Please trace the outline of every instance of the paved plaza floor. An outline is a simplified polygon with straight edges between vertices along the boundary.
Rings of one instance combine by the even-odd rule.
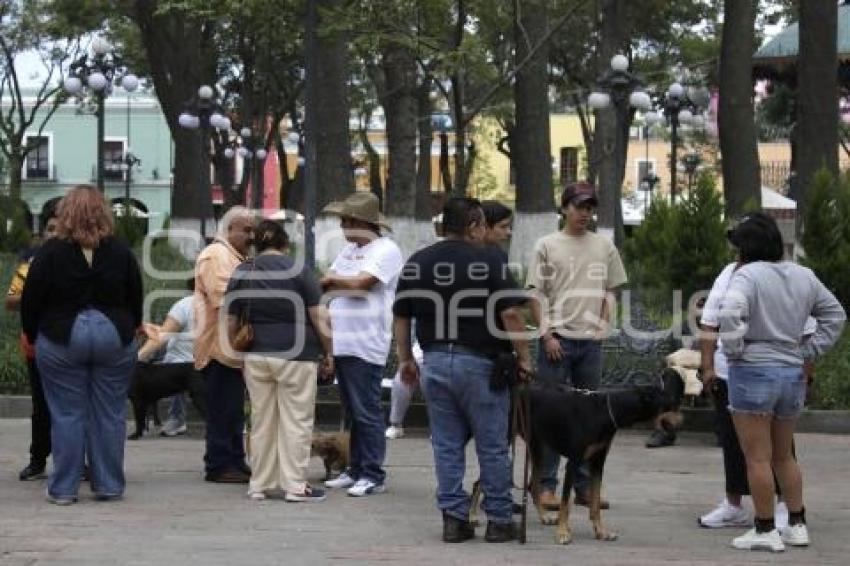
[[[286,503],[280,500],[250,501],[245,496],[245,486],[212,484],[201,481],[202,438],[194,436],[173,439],[149,438],[127,443],[127,492],[123,502],[95,503],[84,485],[79,504],[60,508],[44,502],[44,482],[19,482],[16,475],[27,455],[29,428],[26,420],[0,419],[0,565],[170,565],[455,564],[470,566],[476,564],[627,564],[631,566],[665,564],[848,564],[850,548],[850,436],[800,435],[797,448],[803,467],[813,547],[787,550],[783,555],[734,551],[728,543],[740,530],[704,530],[696,527],[696,517],[722,498],[721,456],[710,435],[684,435],[676,447],[654,450],[643,449],[644,433],[620,433],[608,461],[604,489],[613,506],[603,517],[620,535],[618,542],[593,541],[584,508],[573,513],[574,543],[568,546],[554,545],[554,528],[541,526],[530,514],[529,543],[485,544],[481,527],[475,540],[457,546],[440,543],[441,521],[433,501],[434,481],[430,444],[424,434],[388,442],[388,492],[363,499],[348,498],[343,492],[331,492],[326,502],[313,505]],[[469,449],[468,481],[477,476],[473,449]],[[317,481],[324,472],[319,460],[313,460],[312,475]]]

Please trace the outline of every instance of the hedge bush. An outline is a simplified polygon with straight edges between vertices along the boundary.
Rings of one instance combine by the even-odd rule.
[[[731,257],[725,234],[725,226],[722,216],[722,206],[713,176],[706,172],[700,176],[693,194],[680,200],[673,206],[661,198],[654,199],[643,223],[634,230],[632,237],[625,242],[623,255],[631,281],[630,286],[638,291],[645,306],[664,320],[673,310],[673,294],[677,289],[682,292],[682,307],[686,309],[690,297],[697,291],[710,289],[714,279]]]

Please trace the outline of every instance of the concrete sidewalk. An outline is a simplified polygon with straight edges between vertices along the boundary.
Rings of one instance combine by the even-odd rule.
[[[201,481],[202,440],[196,437],[171,439],[148,438],[128,443],[126,463],[128,483],[125,501],[101,504],[92,500],[86,485],[80,491],[80,504],[59,508],[44,502],[44,482],[18,482],[17,471],[25,464],[29,439],[28,421],[18,419],[0,420],[0,565],[85,564],[167,565],[172,564],[234,565],[351,563],[448,564],[627,564],[631,566],[666,563],[689,564],[847,564],[850,542],[846,529],[850,526],[850,437],[829,435],[799,435],[797,447],[803,466],[813,547],[787,550],[782,556],[734,551],[728,543],[740,530],[703,530],[696,527],[696,516],[710,508],[723,494],[721,455],[709,435],[684,434],[676,447],[649,451],[642,446],[646,434],[621,433],[615,442],[605,476],[604,491],[613,508],[603,516],[621,535],[617,542],[604,543],[593,540],[583,507],[573,513],[574,543],[565,547],[554,544],[554,527],[544,527],[530,514],[529,544],[485,544],[481,527],[476,540],[456,546],[440,543],[441,521],[433,502],[434,480],[430,444],[424,435],[390,441],[388,453],[389,492],[364,499],[349,498],[343,493],[331,493],[327,501],[318,505],[288,504],[276,499],[258,503],[245,499],[245,486],[209,484]],[[469,450],[469,481],[476,477],[474,451]],[[311,476],[318,480],[323,473],[320,461],[314,459]]]

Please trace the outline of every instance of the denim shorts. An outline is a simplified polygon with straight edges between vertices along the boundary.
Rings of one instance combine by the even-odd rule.
[[[729,410],[734,413],[761,415],[771,415],[778,419],[794,419],[799,415],[804,406],[806,391],[806,384],[801,367],[785,366],[764,366],[734,365],[729,367]]]

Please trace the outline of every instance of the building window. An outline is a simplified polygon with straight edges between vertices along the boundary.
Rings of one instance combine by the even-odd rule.
[[[104,140],[104,177],[105,181],[124,181],[124,173],[122,167],[125,150],[125,142],[122,140]]]
[[[34,135],[26,137],[26,142],[31,149],[26,158],[25,169],[25,179],[50,179],[50,137],[45,135],[38,136]]]
[[[636,168],[637,177],[635,186],[640,187],[641,182],[646,178],[649,173],[656,174],[655,165],[655,161],[653,160],[637,159],[636,162],[637,167]]]
[[[560,180],[562,186],[578,181],[578,163],[579,149],[576,147],[562,147],[560,150]]]

